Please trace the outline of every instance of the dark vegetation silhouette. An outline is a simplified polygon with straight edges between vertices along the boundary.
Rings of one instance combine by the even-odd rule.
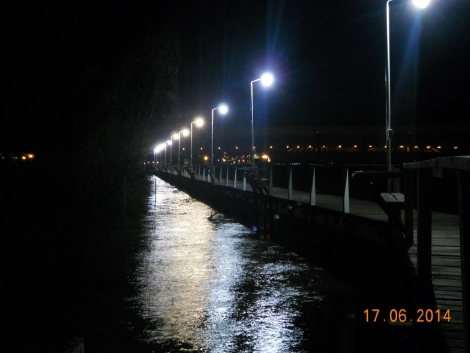
[[[95,85],[102,80],[101,72],[93,71],[80,88],[79,99],[89,103],[83,113],[77,116],[74,132],[80,137],[74,176],[74,182],[78,185],[79,198],[90,204],[91,216],[96,220],[112,217],[125,218],[127,205],[138,195],[142,184],[140,178],[142,168],[141,164],[144,154],[154,142],[151,134],[158,125],[169,119],[177,118],[178,105],[177,84],[178,66],[180,62],[179,44],[176,35],[168,32],[158,34],[154,33],[145,37],[142,45],[135,48],[122,59],[112,72],[113,77],[104,90],[94,91]]]
[[[66,112],[59,118],[43,118],[48,131],[42,132],[43,143],[33,163],[0,163],[0,224],[2,244],[0,248],[1,260],[1,291],[3,302],[2,326],[7,327],[5,347],[14,352],[63,352],[68,342],[75,337],[85,336],[88,351],[139,351],[130,331],[122,323],[122,316],[131,315],[124,310],[123,298],[130,296],[131,286],[126,279],[136,260],[134,255],[145,242],[139,235],[140,217],[146,204],[150,182],[143,170],[142,162],[154,142],[152,136],[159,127],[179,119],[178,72],[181,59],[178,35],[169,30],[148,33],[137,41],[124,53],[106,66],[97,64],[89,67],[77,82],[70,82],[65,97]]]

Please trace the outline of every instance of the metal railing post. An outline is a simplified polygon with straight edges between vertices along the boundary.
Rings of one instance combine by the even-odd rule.
[[[310,196],[310,205],[315,206],[316,204],[316,182],[315,178],[316,178],[315,172],[315,168],[314,166],[313,171],[312,182]]]

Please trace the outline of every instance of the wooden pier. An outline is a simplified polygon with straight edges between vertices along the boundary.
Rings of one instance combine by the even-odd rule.
[[[453,318],[448,322],[441,322],[440,327],[448,352],[469,352],[469,322],[470,310],[468,301],[470,281],[470,272],[468,268],[468,262],[470,258],[470,156],[439,158],[421,162],[404,164],[404,168],[407,173],[408,193],[412,194],[413,186],[417,191],[417,215],[412,225],[414,244],[409,250],[409,256],[415,267],[419,285],[433,294],[436,307],[443,310],[450,310]],[[434,184],[437,179],[444,178],[446,172],[457,187],[458,216],[434,212],[432,205],[445,199],[450,195],[440,195],[436,197]],[[413,173],[416,173],[416,183],[411,182]],[[410,230],[412,220],[408,219]],[[407,212],[411,216],[411,209]],[[411,203],[408,208],[412,207]]]
[[[202,193],[210,187],[220,194],[230,194],[233,200],[251,199],[257,211],[259,199],[269,205],[265,222],[272,225],[279,212],[279,204],[287,205],[287,213],[293,217],[294,209],[304,209],[302,214],[321,215],[327,226],[329,217],[339,217],[347,232],[354,232],[356,226],[365,224],[386,230],[405,244],[411,271],[416,283],[416,305],[423,310],[423,323],[412,323],[424,338],[433,330],[439,330],[443,352],[469,352],[468,333],[468,322],[469,312],[468,301],[469,271],[465,271],[465,263],[469,261],[470,213],[470,156],[440,158],[416,163],[404,164],[402,171],[388,172],[372,166],[340,166],[335,169],[320,165],[302,169],[303,181],[296,184],[295,180],[301,180],[297,166],[271,166],[263,170],[246,167],[226,166],[199,166],[193,170],[166,166],[157,170],[157,175],[178,185],[198,185],[195,189]],[[432,185],[434,180],[449,176],[455,180],[456,195],[448,195]],[[455,198],[458,215],[434,211],[432,207],[446,198]],[[434,317],[431,324],[426,324],[426,313],[428,309],[435,313],[439,308],[441,316],[438,323]],[[375,184],[372,190],[362,189],[360,185],[365,179],[368,184],[372,179]],[[444,318],[448,309],[450,315]]]

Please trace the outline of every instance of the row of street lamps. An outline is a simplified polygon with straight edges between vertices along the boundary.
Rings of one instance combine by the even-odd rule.
[[[190,125],[190,130],[184,129],[170,136],[170,140],[158,145],[154,150],[154,161],[157,153],[159,153],[163,150],[165,150],[165,163],[166,161],[166,147],[170,145],[170,166],[172,163],[172,150],[173,140],[178,140],[178,166],[180,165],[181,135],[186,136],[190,135],[191,140],[190,151],[190,165],[192,166],[193,163],[192,158],[192,138],[193,124],[196,124],[196,126],[200,127],[205,123],[201,117],[197,117]],[[253,83],[260,81],[265,87],[269,86],[273,83],[274,79],[273,75],[269,73],[265,73],[259,78],[250,82],[251,94],[251,139],[252,161],[252,165],[254,168],[254,156],[255,152],[254,137],[254,124],[253,101]],[[210,163],[213,164],[214,155],[213,148],[214,118],[214,114],[216,110],[222,115],[228,114],[228,106],[225,104],[221,104],[212,110],[211,123],[211,156]]]
[[[392,146],[391,142],[393,135],[393,130],[391,127],[391,94],[390,63],[390,40],[389,17],[389,3],[394,0],[387,0],[386,5],[386,26],[387,48],[386,96],[386,141],[387,153],[386,162],[387,170],[392,170],[391,155]],[[251,151],[252,167],[254,167],[255,146],[254,139],[254,118],[253,95],[253,83],[260,81],[265,86],[270,86],[274,80],[273,75],[266,73],[259,78],[250,82],[251,94]],[[226,104],[222,104],[217,107],[212,109],[211,132],[211,164],[213,164],[213,159],[214,155],[213,150],[213,137],[214,111],[218,110],[220,114],[224,115],[228,112],[228,108]],[[189,130],[185,129],[176,134],[172,135],[170,139],[164,143],[157,146],[153,153],[161,151],[164,147],[165,151],[165,162],[166,160],[166,146],[168,145],[172,146],[173,139],[178,139],[180,142],[180,134],[183,133],[185,137],[189,134]],[[422,9],[427,7],[431,0],[413,0],[413,4],[417,7]],[[199,127],[203,125],[203,121],[202,118],[198,118],[193,122],[191,124],[191,158],[190,162],[192,166],[192,125],[195,124]],[[178,165],[180,165],[180,144],[179,142],[178,159]],[[170,164],[172,164],[171,152],[170,150]]]

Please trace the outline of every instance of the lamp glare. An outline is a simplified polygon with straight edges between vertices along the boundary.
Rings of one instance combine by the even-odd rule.
[[[265,86],[269,86],[273,83],[274,79],[273,75],[269,73],[266,73],[262,75],[261,79],[261,83]]]
[[[413,4],[418,8],[423,8],[423,9],[427,7],[429,5],[430,1],[431,0],[413,0]]]
[[[220,113],[222,114],[226,114],[228,111],[228,106],[224,104],[221,104],[218,108]]]

